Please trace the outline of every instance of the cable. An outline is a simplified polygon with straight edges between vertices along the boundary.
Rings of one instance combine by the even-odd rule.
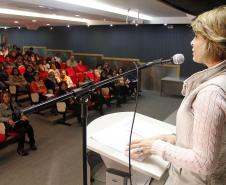
[[[150,180],[149,185],[151,185],[152,181],[153,183],[154,178],[150,177]]]
[[[144,184],[145,185],[147,185],[147,183],[149,182],[149,184],[148,185],[150,185],[151,185],[151,184],[153,180],[153,178],[151,177],[149,178],[148,178]]]
[[[133,185],[132,180],[132,173],[131,158],[131,145],[132,135],[134,123],[137,110],[138,100],[138,91],[139,85],[138,74],[139,70],[137,64],[134,62],[133,62],[136,68],[137,83],[136,94],[136,99],[134,111],[132,123],[130,132],[129,143],[129,173],[130,185]]]

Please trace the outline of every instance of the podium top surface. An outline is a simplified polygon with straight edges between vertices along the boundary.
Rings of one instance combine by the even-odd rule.
[[[112,160],[125,166],[128,166],[129,161],[127,156],[124,154],[122,146],[126,146],[129,133],[125,128],[130,129],[133,117],[133,112],[119,112],[102,116],[96,119],[89,124],[87,128],[87,148],[99,154]],[[135,124],[134,123],[133,137],[136,133],[138,135],[142,135],[142,137],[150,137],[162,134],[168,134],[176,132],[176,128],[172,125],[167,123],[138,113],[136,113]],[[141,162],[133,160],[131,159],[132,169],[146,175],[151,176],[157,180],[161,178],[165,171],[169,166],[169,162],[165,161],[158,156],[153,155]]]

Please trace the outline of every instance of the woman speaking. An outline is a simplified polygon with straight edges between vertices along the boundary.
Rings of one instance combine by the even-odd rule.
[[[193,56],[193,60],[197,63],[203,64],[207,66],[205,70],[195,73],[184,82],[182,93],[185,97],[181,104],[176,117],[176,136],[172,135],[166,135],[153,138],[132,141],[131,148],[136,150],[131,150],[131,156],[133,159],[144,158],[150,155],[158,155],[171,163],[169,178],[167,180],[166,185],[226,185],[226,94],[226,7],[225,5],[199,15],[192,23],[192,28],[195,34],[194,38],[191,42]]]

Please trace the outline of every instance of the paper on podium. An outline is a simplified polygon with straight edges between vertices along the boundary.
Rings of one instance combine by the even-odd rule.
[[[125,155],[125,148],[129,141],[129,137],[133,115],[134,115],[134,112],[118,112],[116,113],[108,114],[98,118],[94,120],[88,125],[87,130],[87,145],[89,149],[95,152],[100,154],[104,160],[105,165],[109,168],[122,169],[126,171],[128,168],[128,156]],[[137,138],[141,138],[152,137],[163,134],[169,134],[176,133],[176,128],[172,125],[162,121],[146,116],[136,112],[136,117],[133,132],[133,139]],[[165,172],[169,166],[169,162],[164,160],[160,157],[156,155],[152,155],[141,162],[133,160],[131,162],[132,168],[136,174],[142,174],[150,177],[150,176],[157,180],[161,179],[162,176]]]
[[[129,143],[129,139],[132,121],[131,119],[125,118],[127,119],[123,119],[119,122],[109,127],[105,128],[98,132],[97,132],[91,136],[91,138],[102,144],[115,149],[116,150],[124,153],[127,145]],[[164,128],[158,127],[143,120],[138,120],[135,118],[134,126],[133,129],[132,140],[135,139],[140,139],[150,137],[154,137],[163,134],[172,134],[172,132]]]

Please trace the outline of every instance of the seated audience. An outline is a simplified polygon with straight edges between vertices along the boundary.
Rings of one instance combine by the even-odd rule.
[[[14,67],[15,66],[14,61],[11,56],[11,55],[8,54],[5,58],[5,62],[6,66],[9,66]]]
[[[123,76],[121,77],[117,80],[115,81],[115,85],[118,89],[120,97],[122,97],[123,102],[126,102],[127,101],[127,97],[129,94],[129,89],[128,82],[129,82],[126,77]],[[123,73],[124,73],[124,69],[123,68],[119,68],[118,73],[119,75]]]
[[[77,66],[77,62],[74,57],[74,55],[71,55],[67,61],[66,62],[66,66],[70,68],[75,68]]]
[[[105,71],[107,77],[111,77],[112,76],[112,72],[113,72],[108,62],[105,62],[102,69],[104,70],[102,71]]]
[[[68,76],[67,75],[65,70],[62,70],[60,76],[60,78],[58,82],[60,82],[65,81],[67,84],[68,88],[70,88],[75,87],[75,83],[74,85],[70,77]]]
[[[82,60],[79,60],[79,62],[75,68],[75,72],[77,73],[81,73],[86,72],[88,71],[88,67],[85,65],[84,65]]]
[[[76,116],[78,120],[78,122],[81,122],[81,106],[76,100],[74,97],[70,98],[63,101],[65,102],[67,107],[69,110],[73,110],[76,115]],[[65,81],[61,81],[59,84],[59,90],[57,94],[59,96],[63,95],[71,91],[70,90],[68,87],[66,82]]]
[[[41,101],[45,101],[46,99],[47,89],[44,82],[42,81],[44,80],[40,80],[39,75],[38,71],[37,73],[36,71],[34,74],[34,82],[33,80],[30,86],[30,92],[33,93],[38,93],[39,95],[39,100]]]
[[[11,74],[10,76],[9,74],[9,85],[16,86],[17,90],[17,92],[23,91],[27,91],[27,83],[24,77],[25,76],[22,76],[19,72],[18,68],[17,67],[13,67]]]
[[[39,70],[39,72],[48,72],[50,68],[50,66],[46,61],[44,58],[42,61],[41,59],[38,63],[40,64],[38,64]]]
[[[101,77],[102,67],[102,65],[97,65],[95,69],[94,68],[94,73],[96,80],[96,81],[100,81]]]
[[[0,90],[4,90],[7,89],[7,85],[8,86],[6,82],[8,81],[8,75],[5,68],[3,63],[0,63]]]
[[[35,71],[38,71],[39,69],[37,63],[37,59],[35,54],[33,53],[32,52],[30,59],[31,57],[30,62],[30,63],[33,67]]]
[[[137,74],[135,73],[131,73],[127,75],[129,90],[129,94],[131,97],[135,97],[137,92]]]
[[[59,88],[57,81],[57,78],[56,80],[55,75],[53,71],[50,71],[48,74],[48,78],[44,80],[44,82],[46,86],[48,93],[55,94],[56,92]]]
[[[34,82],[34,70],[32,66],[30,65],[29,64],[26,68],[24,75],[24,77],[28,84],[30,85],[33,80]]]
[[[6,130],[6,134],[10,132],[15,131],[17,134],[17,138],[18,144],[17,153],[22,156],[24,156],[28,155],[28,152],[24,150],[25,137],[26,133],[29,139],[30,149],[32,150],[36,150],[37,148],[35,144],[34,134],[32,126],[29,124],[29,120],[28,119],[25,115],[21,115],[20,109],[19,109],[15,103],[11,101],[11,97],[9,92],[3,92],[1,96],[0,113],[0,122],[3,122],[5,126]]]
[[[38,61],[38,67],[39,75],[40,79],[44,80],[45,79],[48,77],[48,73],[49,69],[47,64],[45,60],[41,59]]]
[[[58,68],[57,70],[55,63],[52,63],[50,64],[50,68],[49,72],[52,71],[54,72],[55,77],[59,83],[60,81],[60,72]]]

